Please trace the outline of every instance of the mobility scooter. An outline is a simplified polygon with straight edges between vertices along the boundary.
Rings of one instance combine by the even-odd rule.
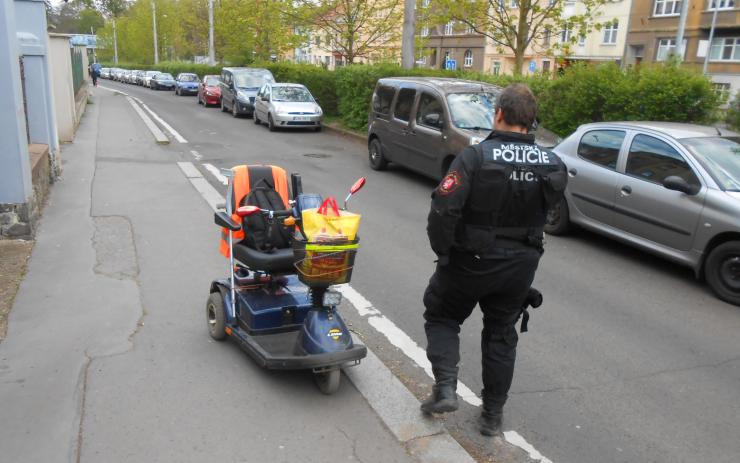
[[[339,388],[341,367],[357,365],[367,352],[365,346],[355,342],[337,310],[342,294],[329,288],[333,285],[349,282],[359,239],[308,242],[303,230],[302,218],[304,211],[320,207],[323,198],[314,194],[303,194],[300,175],[291,174],[289,189],[286,171],[276,166],[253,166],[241,165],[222,172],[229,178],[225,209],[215,212],[214,222],[222,228],[220,253],[229,258],[229,278],[213,280],[206,306],[208,329],[212,338],[218,340],[233,338],[262,368],[288,370],[311,369],[321,393],[332,394]],[[361,178],[354,184],[345,202],[364,185],[365,179]]]

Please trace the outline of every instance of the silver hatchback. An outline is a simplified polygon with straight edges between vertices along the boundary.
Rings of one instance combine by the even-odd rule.
[[[551,234],[562,234],[573,223],[693,268],[698,278],[703,276],[719,298],[740,306],[740,135],[726,130],[696,125],[660,122],[617,122],[585,124],[553,149],[568,167],[569,181],[564,201],[549,214],[546,231]]]
[[[316,131],[320,131],[322,126],[323,112],[315,99],[306,87],[300,84],[280,83],[265,83],[257,94],[254,113],[254,120],[255,124],[267,123],[269,130],[273,131],[277,128],[310,128]]]

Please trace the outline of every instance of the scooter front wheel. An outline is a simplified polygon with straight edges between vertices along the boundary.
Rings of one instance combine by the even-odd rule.
[[[341,372],[340,368],[335,368],[329,370],[315,373],[314,376],[315,381],[319,389],[323,394],[328,395],[335,393],[338,389],[340,384]]]
[[[214,340],[220,341],[226,338],[225,325],[226,325],[223,298],[219,292],[210,293],[206,306],[206,311],[209,333]]]

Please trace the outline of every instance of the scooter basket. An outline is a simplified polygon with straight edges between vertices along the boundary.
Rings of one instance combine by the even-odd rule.
[[[317,286],[324,287],[332,285],[346,283],[350,281],[358,246],[358,240],[328,241],[318,242],[294,241],[293,246],[295,261],[294,265],[298,272],[298,277],[300,281],[310,286]]]

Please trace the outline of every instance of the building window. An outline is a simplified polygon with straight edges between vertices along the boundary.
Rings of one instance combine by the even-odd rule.
[[[722,37],[718,38],[714,38],[711,45],[710,52],[710,59],[714,61],[740,61],[740,37]]]
[[[501,65],[502,64],[498,61],[495,61],[493,64],[492,71],[493,75],[497,76],[500,75]]]
[[[426,27],[422,27],[421,32],[421,36],[424,37],[428,36],[429,34],[429,28],[425,26]]]
[[[712,83],[713,89],[722,102],[725,102],[729,100],[730,93],[731,89],[731,83]]]
[[[551,42],[551,38],[552,32],[549,28],[545,28],[543,33],[543,37],[542,41],[544,46],[549,46]]]
[[[454,30],[454,23],[451,21],[444,25],[444,35],[452,35]]]
[[[470,35],[471,34],[475,34],[475,31],[473,26],[469,24],[467,24],[466,29],[466,34]]]
[[[509,6],[511,7],[509,8],[519,8],[519,4],[518,0],[510,0]]]
[[[654,16],[679,15],[681,7],[681,0],[655,0]]]
[[[581,47],[584,47],[586,43],[586,35],[580,34],[582,35],[579,35],[578,45]]]
[[[430,3],[430,0],[423,0],[422,4],[424,8],[428,7]]]
[[[604,34],[603,37],[603,44],[616,44],[617,40],[618,25],[618,21],[614,20],[611,24],[606,25],[603,29]]]
[[[566,24],[564,29],[561,31],[560,38],[562,43],[566,43],[570,41],[572,34],[571,24]]]
[[[675,38],[666,38],[662,39],[659,39],[656,57],[656,61],[664,61],[668,59],[671,55],[676,53],[676,42]],[[682,46],[682,51],[685,56],[686,41],[684,39]]]
[[[735,5],[735,0],[710,0],[708,10],[712,10],[716,9],[721,10],[725,10],[734,9]]]
[[[473,55],[472,51],[469,49],[465,51],[464,58],[464,66],[467,67],[471,67],[473,63]]]
[[[551,64],[549,60],[543,60],[542,63],[542,70],[544,74],[546,74],[550,72],[550,66]]]

